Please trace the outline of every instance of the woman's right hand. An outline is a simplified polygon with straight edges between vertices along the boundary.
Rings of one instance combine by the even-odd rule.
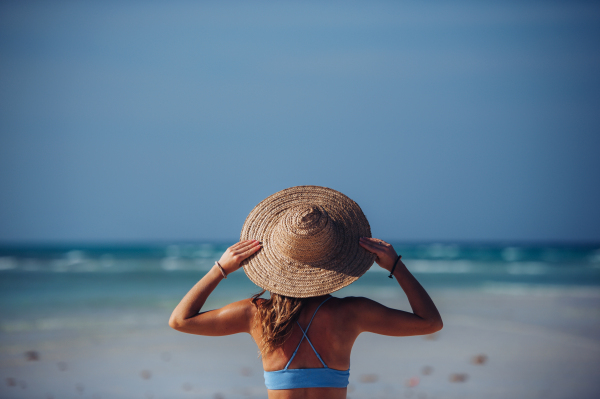
[[[193,334],[218,336],[250,331],[253,324],[253,313],[249,310],[254,308],[250,299],[236,302],[217,310],[199,313],[209,296],[222,279],[221,274],[214,265],[211,270],[187,293],[174,310],[169,321],[169,325],[176,330]],[[261,243],[256,240],[246,240],[237,243],[228,248],[218,261],[225,273],[229,274],[239,269],[242,262],[261,248]]]
[[[241,241],[228,248],[219,260],[219,263],[228,275],[229,274],[239,269],[242,261],[258,251],[261,247],[261,243],[257,240],[244,240],[246,241]]]
[[[355,311],[355,322],[358,327],[358,333],[366,331],[391,336],[402,336],[430,334],[440,330],[444,326],[441,317],[435,305],[425,290],[408,270],[400,260],[394,273],[397,281],[406,294],[412,309],[413,313],[388,308],[376,302],[360,297],[353,298],[350,303]],[[397,254],[392,245],[380,239],[364,237],[360,239],[360,244],[364,249],[377,255],[376,262],[382,267],[390,272],[394,265],[399,259]]]
[[[379,265],[383,268],[391,272],[392,269],[398,258],[398,256],[392,245],[380,239],[367,237],[361,237],[359,243],[364,249],[377,255],[376,262]]]

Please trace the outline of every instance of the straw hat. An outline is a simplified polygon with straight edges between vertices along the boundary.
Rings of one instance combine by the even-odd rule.
[[[261,241],[263,248],[257,253],[244,261],[242,265],[247,276],[257,285],[273,293],[300,298],[324,295],[338,290],[354,282],[371,267],[376,256],[359,246],[359,237],[371,237],[370,226],[359,205],[343,194],[330,188],[314,186],[298,186],[282,190],[261,201],[250,213],[246,219],[242,229],[240,240],[255,239]]]

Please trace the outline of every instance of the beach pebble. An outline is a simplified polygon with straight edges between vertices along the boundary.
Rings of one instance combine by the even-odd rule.
[[[37,361],[40,359],[39,352],[35,351],[31,350],[33,351],[29,351],[25,352],[25,356],[27,361]]]
[[[17,382],[15,378],[9,377],[10,378],[6,378],[6,383],[9,387],[13,387],[17,385]]]
[[[150,371],[148,370],[142,370],[140,373],[141,378],[145,380],[146,380],[150,379],[152,375]]]
[[[468,379],[468,375],[465,373],[453,373],[455,374],[451,374],[449,379],[451,383],[452,382],[464,382]]]
[[[425,366],[424,368],[423,366],[422,373],[424,375],[431,375],[433,371],[433,368],[430,366]]]
[[[359,381],[363,383],[374,383],[378,381],[378,377],[377,374],[363,374],[359,376]]]
[[[486,363],[488,359],[487,355],[483,354],[481,354],[474,356],[472,359],[472,363],[478,365],[482,365]]]
[[[420,382],[420,378],[418,376],[414,376],[407,380],[406,385],[411,388],[418,386]]]

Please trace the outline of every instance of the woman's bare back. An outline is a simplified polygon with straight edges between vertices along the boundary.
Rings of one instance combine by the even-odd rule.
[[[332,297],[315,313],[317,308],[329,295],[308,299],[299,317],[298,322],[305,331],[316,351],[326,365],[330,368],[344,371],[350,368],[350,354],[356,335],[344,324],[344,299]],[[302,330],[295,324],[289,337],[281,347],[263,357],[263,367],[265,371],[283,370],[298,346],[298,350],[288,368],[293,369],[323,368],[323,366],[307,340],[303,338]],[[269,399],[304,399],[308,398],[321,399],[329,398],[336,399],[346,398],[347,388],[297,388],[284,390],[269,390]],[[250,334],[258,344],[262,339],[260,328],[254,328]],[[315,315],[308,331],[306,329],[314,313]]]

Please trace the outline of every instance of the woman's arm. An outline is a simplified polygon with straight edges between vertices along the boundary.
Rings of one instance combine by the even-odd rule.
[[[367,250],[377,255],[376,262],[389,272],[398,258],[397,264],[393,274],[408,297],[413,313],[388,308],[374,301],[363,298],[354,298],[350,308],[355,309],[354,313],[358,332],[367,331],[386,335],[397,336],[429,334],[440,330],[443,326],[441,317],[435,305],[425,290],[408,270],[391,245],[381,240],[372,238],[360,238],[360,245]]]
[[[227,335],[242,332],[249,332],[251,327],[252,314],[252,305],[249,299],[236,302],[219,309],[201,313],[199,312],[208,297],[224,277],[216,264],[184,297],[174,310],[169,321],[169,326],[179,331],[201,335]],[[229,274],[239,269],[242,261],[258,251],[262,247],[257,240],[247,240],[239,242],[226,250],[219,261],[225,272]]]

